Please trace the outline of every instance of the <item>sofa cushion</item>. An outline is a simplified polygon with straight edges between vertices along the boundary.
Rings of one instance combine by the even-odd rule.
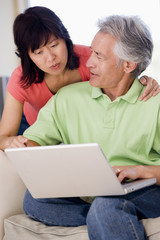
[[[18,214],[20,215],[15,215],[4,220],[4,227],[5,235],[3,239],[4,240],[14,240],[12,239],[21,240],[52,240],[89,240],[86,226],[72,227],[51,226],[47,226],[39,222],[33,220],[29,218],[24,214]]]
[[[5,235],[3,239],[4,240],[14,240],[12,239],[21,240],[43,240],[61,240],[89,240],[86,226],[72,227],[62,227],[58,226],[50,227],[52,226],[47,226],[39,222],[33,220],[29,218],[24,214],[20,214],[7,218],[9,219],[5,219],[4,225],[5,231]],[[144,227],[148,237],[149,237],[149,240],[160,240],[160,216],[159,218],[155,218],[142,220]]]
[[[142,222],[146,232],[147,236],[149,236],[149,240],[160,240],[160,217],[157,218],[143,219]]]

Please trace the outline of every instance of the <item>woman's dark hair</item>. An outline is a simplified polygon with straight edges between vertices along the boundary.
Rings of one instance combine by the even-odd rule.
[[[28,54],[29,48],[33,52],[40,47],[43,43],[47,44],[47,43],[52,34],[57,38],[64,39],[68,50],[68,59],[66,67],[68,69],[77,69],[79,65],[79,59],[73,49],[73,44],[71,39],[67,30],[58,16],[54,12],[49,9],[45,7],[41,7],[37,6],[38,7],[33,7],[29,8],[23,13],[18,15],[15,20],[13,26],[14,40],[17,47],[16,54],[21,58],[21,62],[23,73],[21,78],[22,86],[26,87],[30,86],[33,82],[38,83],[42,82],[44,78],[44,72],[37,67],[30,58]]]

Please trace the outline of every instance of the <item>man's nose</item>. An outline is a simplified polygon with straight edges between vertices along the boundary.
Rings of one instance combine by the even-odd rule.
[[[86,63],[86,66],[89,68],[94,66],[93,55],[92,53]]]

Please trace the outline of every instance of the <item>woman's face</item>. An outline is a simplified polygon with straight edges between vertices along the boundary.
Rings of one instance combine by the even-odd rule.
[[[66,66],[68,59],[68,52],[67,48],[66,43],[63,39],[58,39],[54,36],[52,35],[46,45],[44,45],[42,44],[39,49],[34,50],[34,52],[31,51],[31,48],[28,53],[30,58],[34,62],[36,66],[47,74],[54,76],[58,75],[63,73],[66,67]]]

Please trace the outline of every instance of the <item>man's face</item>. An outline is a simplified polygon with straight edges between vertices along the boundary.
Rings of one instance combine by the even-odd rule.
[[[94,38],[91,45],[91,50],[92,52],[90,57],[87,62],[87,67],[91,68],[90,69],[90,83],[92,86],[101,88],[105,89],[105,88],[109,89],[116,88],[118,84],[122,78],[124,74],[123,62],[120,67],[119,65],[118,67],[118,60],[117,56],[113,52],[116,41],[117,40],[110,35],[102,32],[98,32]]]

